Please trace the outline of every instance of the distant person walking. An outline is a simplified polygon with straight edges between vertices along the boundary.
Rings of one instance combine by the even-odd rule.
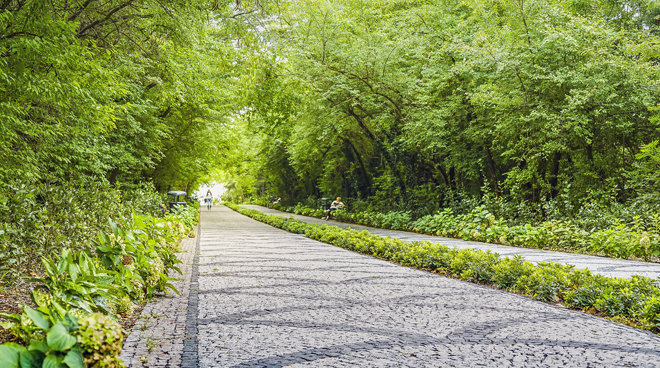
[[[208,190],[204,199],[205,202],[207,206],[207,210],[211,210],[213,198],[212,194],[210,190]]]

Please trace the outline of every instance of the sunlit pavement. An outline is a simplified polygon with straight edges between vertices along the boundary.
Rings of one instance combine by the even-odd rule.
[[[201,232],[191,285],[186,332],[191,335],[184,350],[183,367],[280,367],[284,366],[343,367],[609,367],[622,366],[651,367],[660,365],[660,340],[658,336],[586,314],[557,307],[520,296],[401,266],[325,244],[260,223],[226,208],[215,206],[211,212],[201,211]]]

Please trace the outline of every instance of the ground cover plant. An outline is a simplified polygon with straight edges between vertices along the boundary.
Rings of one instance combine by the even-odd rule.
[[[494,253],[470,249],[460,250],[431,242],[410,242],[377,236],[366,231],[344,230],[335,226],[311,224],[279,216],[267,215],[259,211],[242,208],[234,204],[226,204],[231,208],[254,219],[285,230],[305,235],[313,239],[358,252],[371,255],[408,266],[437,272],[464,280],[493,286],[501,289],[520,293],[541,301],[562,304],[568,307],[598,314],[610,319],[636,327],[660,333],[660,292],[658,281],[635,275],[631,279],[611,278],[593,274],[587,270],[576,270],[573,266],[554,263],[540,263],[536,266],[519,256],[502,258]]]
[[[108,231],[98,230],[92,240],[87,244],[72,248],[66,247],[59,253],[42,256],[43,275],[29,280],[38,284],[30,294],[36,310],[25,305],[20,313],[0,313],[3,320],[0,326],[16,336],[16,342],[10,342],[0,345],[0,366],[21,368],[60,367],[78,368],[91,367],[124,367],[119,357],[124,334],[118,321],[120,316],[130,315],[138,305],[153,297],[155,293],[178,292],[171,282],[170,271],[182,272],[176,267],[180,260],[175,256],[180,240],[194,234],[192,226],[196,223],[197,206],[189,206],[160,218],[151,215],[132,212],[126,217],[120,215],[117,221],[107,217]]]

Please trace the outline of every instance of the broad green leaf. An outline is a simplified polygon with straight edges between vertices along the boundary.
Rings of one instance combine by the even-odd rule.
[[[62,321],[69,331],[74,331],[78,330],[79,327],[78,320],[75,316],[68,312],[67,312]]]
[[[33,309],[29,307],[24,307],[24,311],[30,319],[38,327],[46,331],[48,331],[50,327],[50,325],[48,321],[42,313]]]
[[[31,351],[22,352],[20,355],[20,360],[21,368],[41,368],[46,354],[41,351],[37,350],[29,350]]]
[[[47,342],[50,349],[56,351],[65,351],[69,349],[74,346],[77,340],[74,336],[70,335],[65,326],[59,321],[55,326],[53,326],[47,334]]]
[[[119,229],[116,224],[112,219],[113,218],[108,218],[109,224],[111,229],[116,236],[119,232]]]
[[[70,368],[85,368],[82,355],[80,348],[76,345],[69,351],[65,357],[63,362]]]
[[[17,324],[13,322],[9,322],[3,321],[4,322],[0,322],[0,327],[4,328],[4,329],[8,330]]]
[[[7,343],[0,346],[0,367],[7,368],[19,368],[20,353],[22,352],[21,348],[26,349],[14,343]]]
[[[49,350],[48,343],[44,340],[40,340],[42,341],[37,341],[30,344],[28,348],[28,350],[36,350],[40,351],[45,354],[47,354]]]
[[[42,368],[67,368],[65,364],[63,364],[63,357],[58,355],[49,355],[44,359],[43,363]]]
[[[60,305],[61,304],[54,299],[52,301],[51,299],[51,304],[55,309],[57,312],[59,316],[63,316],[67,313],[65,308]]]
[[[108,246],[102,245],[96,248],[101,252],[105,253],[110,252],[114,249]]]
[[[69,275],[72,281],[75,283],[80,271],[77,265],[70,263],[68,269],[69,267]]]

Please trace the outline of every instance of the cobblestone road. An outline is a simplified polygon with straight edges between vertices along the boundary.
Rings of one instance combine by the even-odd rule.
[[[443,244],[461,249],[470,248],[484,250],[490,250],[504,256],[511,256],[518,254],[524,256],[526,260],[535,263],[542,261],[552,261],[560,263],[573,265],[580,269],[588,269],[595,273],[610,277],[621,277],[628,278],[634,275],[639,275],[654,278],[660,277],[660,264],[616,259],[611,258],[541,250],[523,248],[448,238],[420,234],[409,232],[374,228],[353,224],[349,224],[333,221],[326,221],[311,217],[295,215],[254,205],[245,205],[244,207],[261,211],[268,214],[294,218],[309,223],[319,223],[328,224],[344,228],[352,228],[358,230],[366,230],[378,235],[407,240],[424,240]]]
[[[186,344],[182,367],[191,367],[487,367],[660,367],[660,337],[589,315],[556,307],[512,294],[400,266],[321,243],[262,224],[223,207],[214,207],[212,212],[201,212],[201,234],[198,263],[193,272],[186,325],[188,334],[194,335]]]

